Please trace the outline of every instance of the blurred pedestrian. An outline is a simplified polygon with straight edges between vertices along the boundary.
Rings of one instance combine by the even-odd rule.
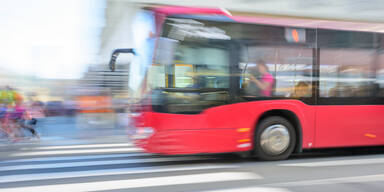
[[[17,96],[19,97],[16,97],[15,104],[13,111],[10,118],[14,124],[14,131],[20,132],[21,134],[21,128],[26,130],[30,132],[35,138],[40,138],[33,126],[33,124],[36,124],[36,120],[33,120],[30,115],[29,113],[28,115],[26,108],[23,106],[22,101],[23,101],[21,96]],[[31,121],[33,123],[27,123],[27,121]]]
[[[29,103],[31,104],[27,107],[27,112],[30,118],[31,119],[35,119],[36,121],[45,117],[45,114],[43,106],[38,102],[34,101],[36,102]]]
[[[8,105],[13,105],[15,100],[15,94],[16,92],[9,86],[5,86],[4,88],[0,90],[0,103],[2,103]]]
[[[0,133],[1,131],[2,135],[4,135],[8,137],[10,136],[10,132],[7,122],[6,118],[7,112],[7,107],[4,103],[0,103]]]
[[[246,91],[247,91],[249,95],[258,96],[268,97],[272,96],[273,91],[274,79],[274,78],[271,73],[270,73],[266,64],[263,60],[258,60],[256,68],[252,67],[250,67],[250,72],[249,77],[250,81]]]

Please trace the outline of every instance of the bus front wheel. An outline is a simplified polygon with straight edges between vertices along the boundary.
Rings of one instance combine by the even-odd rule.
[[[254,151],[256,156],[263,160],[280,160],[287,159],[294,150],[296,141],[296,137],[295,130],[291,123],[286,119],[282,117],[278,116],[272,116],[264,119],[258,124],[256,129],[254,143]]]

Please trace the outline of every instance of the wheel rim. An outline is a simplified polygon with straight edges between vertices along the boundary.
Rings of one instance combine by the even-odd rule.
[[[261,149],[262,147],[263,151],[271,155],[278,155],[286,151],[286,150],[289,146],[290,142],[290,137],[288,129],[284,125],[278,124],[276,125],[272,125],[266,128],[262,133],[260,139]]]

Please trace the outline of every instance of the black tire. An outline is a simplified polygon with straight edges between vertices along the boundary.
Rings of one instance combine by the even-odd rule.
[[[262,120],[258,124],[255,131],[254,144],[254,152],[256,156],[262,160],[274,161],[275,160],[283,160],[288,158],[294,150],[295,149],[296,139],[296,135],[295,130],[291,123],[286,119],[282,117],[278,116],[272,116],[266,118]],[[282,152],[278,154],[273,154],[273,155],[265,151],[261,145],[260,139],[263,132],[267,128],[274,125],[279,125],[279,124],[284,126],[287,128],[289,135],[289,146]]]

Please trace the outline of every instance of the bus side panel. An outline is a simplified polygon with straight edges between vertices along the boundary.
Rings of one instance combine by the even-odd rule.
[[[301,124],[303,140],[303,148],[311,148],[314,137],[314,108],[296,100],[275,100],[273,101],[263,101],[247,102],[221,106],[208,109],[200,114],[191,115],[148,112],[144,114],[140,118],[136,118],[136,127],[152,127],[156,130],[153,136],[147,139],[135,141],[137,144],[148,152],[152,153],[173,154],[219,153],[247,151],[252,150],[254,128],[257,123],[257,119],[264,113],[270,110],[280,109],[292,111],[298,118]]]
[[[246,148],[237,148],[237,141],[244,138],[250,138],[249,133],[238,133],[231,125],[227,124],[227,126],[218,126],[207,124],[207,114],[205,113],[191,115],[181,114],[173,114],[150,112],[144,112],[141,116],[134,119],[136,129],[140,130],[140,127],[152,127],[155,131],[153,135],[149,138],[136,140],[135,143],[140,147],[151,153],[170,154],[172,155],[181,154],[212,153],[220,153],[241,151],[250,150]]]
[[[191,154],[214,153],[222,153],[244,151],[248,149],[242,148],[237,148],[237,140],[239,140],[239,136],[237,136],[235,130],[231,129],[196,129],[194,130],[180,130],[176,131],[172,130],[161,131],[156,134],[153,138],[149,139],[144,147],[148,152],[155,153],[175,155],[178,154]]]
[[[317,123],[316,140],[316,147],[320,148],[331,147],[365,146],[376,145],[384,145],[384,123],[383,118],[384,110],[384,106],[376,105],[334,105],[332,106],[317,106],[317,118],[316,125]]]
[[[315,122],[315,106],[307,105],[300,101],[296,100],[270,100],[266,101],[259,101],[239,103],[235,104],[222,106],[209,109],[206,111],[207,117],[207,124],[211,127],[223,128],[228,127],[239,129],[240,128],[251,128],[251,140],[253,140],[253,134],[255,126],[259,117],[264,113],[271,110],[287,110],[293,112],[297,116],[299,121],[301,125],[302,137],[302,148],[306,149],[310,148],[314,146]]]

